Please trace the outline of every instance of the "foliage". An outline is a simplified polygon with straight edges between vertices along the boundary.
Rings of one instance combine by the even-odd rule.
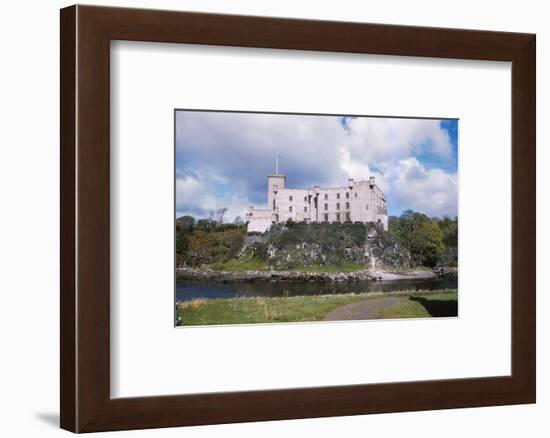
[[[441,220],[436,220],[438,225],[442,232],[442,239],[444,244],[448,247],[452,247],[456,248],[458,245],[458,218],[450,219],[447,215]]]
[[[196,222],[194,217],[187,215],[186,215],[176,219],[176,225],[182,227],[192,228],[194,227]]]
[[[265,261],[258,258],[241,257],[243,258],[232,259],[225,262],[221,262],[204,266],[210,269],[217,271],[225,271],[229,272],[238,271],[263,271],[267,270],[267,265]]]
[[[178,266],[200,266],[203,264],[222,263],[237,258],[243,246],[246,235],[246,226],[242,225],[228,224],[223,224],[219,225],[214,221],[207,219],[196,220],[190,216],[184,216],[176,219],[176,262]]]
[[[268,265],[274,269],[342,272],[348,269],[356,270],[370,263],[370,257],[375,257],[380,265],[406,268],[412,265],[431,267],[440,265],[458,266],[458,218],[431,218],[421,213],[408,210],[399,217],[391,216],[389,223],[389,233],[372,223],[297,223],[290,221],[284,224],[273,225],[264,235],[250,237],[245,247],[245,241],[247,237],[246,226],[238,216],[233,223],[220,223],[214,218],[197,220],[191,216],[183,216],[176,219],[176,266],[198,267],[205,265],[217,270],[264,269]],[[220,216],[224,213],[220,208]]]
[[[441,220],[436,221],[443,234],[442,239],[446,247],[442,259],[442,264],[455,267],[458,266],[458,218],[451,219],[446,216]]]
[[[425,215],[411,210],[407,210],[396,220],[392,221],[390,228],[390,232],[398,238],[409,251],[414,264],[433,267],[440,263],[446,246],[443,242],[443,233],[437,222]]]

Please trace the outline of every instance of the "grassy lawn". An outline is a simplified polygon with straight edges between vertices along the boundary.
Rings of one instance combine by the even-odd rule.
[[[439,317],[454,316],[458,316],[458,309],[457,292],[451,293],[413,294],[409,296],[404,300],[397,304],[387,307],[381,311],[382,318],[420,318],[436,316]]]
[[[216,263],[208,265],[204,265],[205,268],[211,269],[215,271],[224,271],[228,272],[241,271],[264,271],[268,270],[266,262],[255,258],[242,258],[240,259],[233,259],[226,262],[220,263]]]
[[[299,322],[322,321],[328,313],[339,306],[356,302],[378,298],[386,295],[375,294],[371,295],[363,294],[336,294],[309,296],[256,298],[247,298],[196,300],[180,303],[177,313],[182,319],[183,325],[246,324],[250,323]],[[386,318],[408,318],[438,316],[450,316],[446,314],[440,315],[437,310],[448,312],[456,307],[457,295],[456,291],[396,293],[392,295],[404,296],[405,300],[398,304],[382,310],[382,316]]]
[[[240,259],[234,259],[226,262],[203,265],[205,268],[217,271],[231,272],[242,271],[264,271],[268,270],[266,262],[255,258],[244,258]],[[367,269],[368,268],[365,264],[361,264],[348,262],[343,262],[342,264],[329,266],[320,265],[308,266],[292,269],[289,271],[299,272],[326,273],[349,272],[355,272]]]
[[[339,265],[332,265],[330,266],[322,265],[304,266],[299,268],[291,269],[291,271],[300,272],[327,273],[350,272],[355,272],[364,270],[369,268],[364,264],[347,262],[343,262]]]

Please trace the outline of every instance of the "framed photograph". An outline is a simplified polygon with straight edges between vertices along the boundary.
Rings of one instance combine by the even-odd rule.
[[[535,403],[535,35],[527,34],[84,6],[72,6],[61,11],[61,427],[74,432],[85,432],[530,403]]]
[[[458,316],[458,120],[402,118],[183,110],[175,110],[176,326],[200,325],[332,321]]]

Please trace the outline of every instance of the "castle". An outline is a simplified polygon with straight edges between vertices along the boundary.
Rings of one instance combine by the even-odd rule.
[[[289,220],[308,223],[325,222],[372,222],[381,224],[385,231],[389,228],[385,195],[375,183],[375,178],[371,177],[367,180],[359,180],[349,179],[347,186],[328,188],[315,187],[303,189],[294,189],[286,188],[286,175],[278,173],[278,165],[275,173],[268,175],[267,209],[259,209],[251,206],[246,216],[247,232],[264,232],[269,229],[272,224],[285,222]]]

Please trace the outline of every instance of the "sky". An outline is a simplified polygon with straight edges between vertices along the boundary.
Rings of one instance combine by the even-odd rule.
[[[267,174],[275,171],[275,156],[280,154],[279,172],[287,175],[287,188],[330,187],[346,186],[348,178],[367,179],[372,175],[386,195],[389,215],[399,215],[407,209],[421,212],[431,217],[455,217],[458,213],[458,120],[275,114],[189,111],[177,110],[176,119],[176,216],[189,215],[199,218],[207,218],[210,210],[228,208],[224,221],[231,222],[239,215],[243,220],[249,206],[267,208]]]

